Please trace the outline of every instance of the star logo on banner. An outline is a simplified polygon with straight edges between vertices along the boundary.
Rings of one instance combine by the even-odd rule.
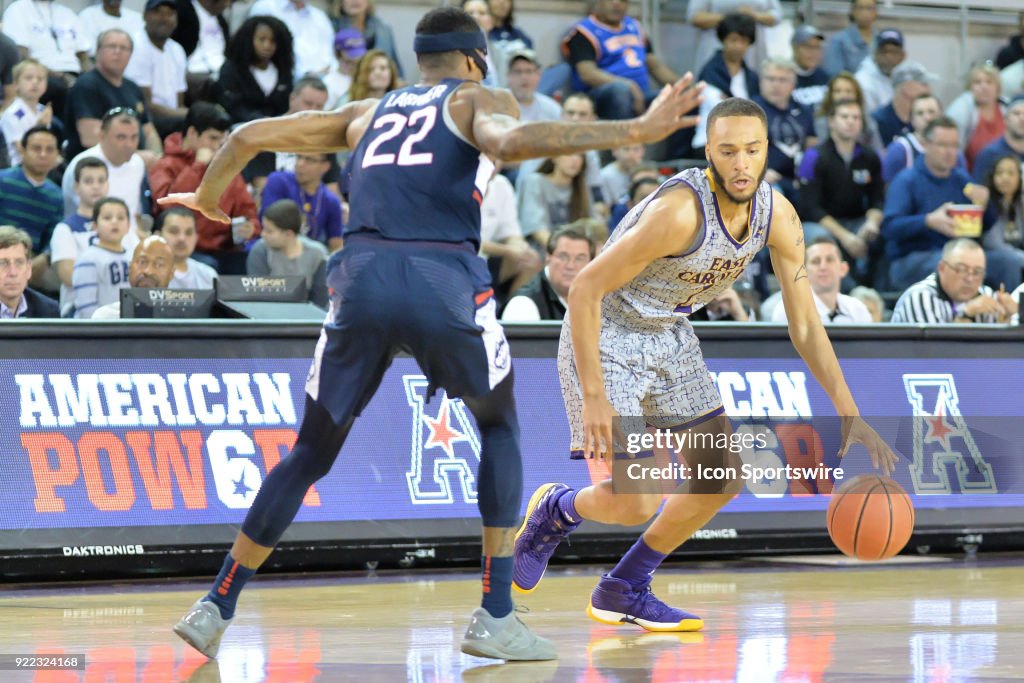
[[[467,440],[466,435],[452,427],[449,400],[444,398],[436,419],[424,414],[423,419],[430,433],[423,446],[424,450],[434,447],[442,447],[448,457],[454,458],[455,454],[452,446],[453,442]]]
[[[950,435],[956,431],[949,427],[945,419],[945,410],[943,404],[938,404],[935,415],[925,419],[928,424],[928,430],[925,436],[925,442],[939,441],[947,451],[950,449]]]
[[[246,496],[248,492],[254,490],[245,483],[245,475],[243,471],[241,478],[237,481],[232,481],[235,487],[234,491],[234,495],[240,495],[244,497]]]

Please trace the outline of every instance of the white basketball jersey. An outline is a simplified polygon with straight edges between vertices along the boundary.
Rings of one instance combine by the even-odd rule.
[[[772,213],[772,189],[768,183],[762,181],[751,201],[748,228],[744,241],[738,242],[725,230],[708,171],[692,167],[677,174],[663,183],[660,188],[636,206],[623,218],[608,240],[609,247],[634,227],[648,204],[666,189],[684,184],[694,191],[702,204],[703,222],[691,247],[683,254],[656,260],[630,282],[618,290],[609,293],[603,300],[603,315],[629,326],[657,327],[670,325],[698,310],[733,283],[767,242]]]

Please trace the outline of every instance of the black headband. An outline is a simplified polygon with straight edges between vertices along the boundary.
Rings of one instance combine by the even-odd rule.
[[[414,52],[418,54],[454,51],[462,51],[476,49],[487,51],[486,39],[481,31],[475,32],[452,32],[437,34],[417,34],[414,39]]]

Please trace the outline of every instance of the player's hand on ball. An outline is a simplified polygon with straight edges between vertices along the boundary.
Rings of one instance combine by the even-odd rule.
[[[603,397],[583,401],[583,418],[585,434],[584,457],[602,460],[612,460],[614,456],[614,446],[615,442],[624,443],[621,433],[619,416],[604,395]]]
[[[885,441],[860,417],[842,417],[842,443],[839,453],[840,458],[845,456],[851,445],[858,443],[863,444],[867,450],[874,467],[881,469],[884,474],[889,475],[895,471],[897,457]]]
[[[230,217],[223,211],[219,207],[215,201],[211,204],[199,201],[198,193],[172,193],[158,200],[158,203],[163,206],[169,206],[175,204],[181,205],[198,212],[212,220],[227,224],[231,222]]]

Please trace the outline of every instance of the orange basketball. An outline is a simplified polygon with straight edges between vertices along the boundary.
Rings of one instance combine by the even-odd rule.
[[[827,528],[833,542],[845,555],[861,560],[873,561],[889,558],[899,553],[909,541],[914,527],[915,513],[909,496],[899,484],[889,478],[875,474],[867,474],[854,477],[832,494],[827,513]]]

